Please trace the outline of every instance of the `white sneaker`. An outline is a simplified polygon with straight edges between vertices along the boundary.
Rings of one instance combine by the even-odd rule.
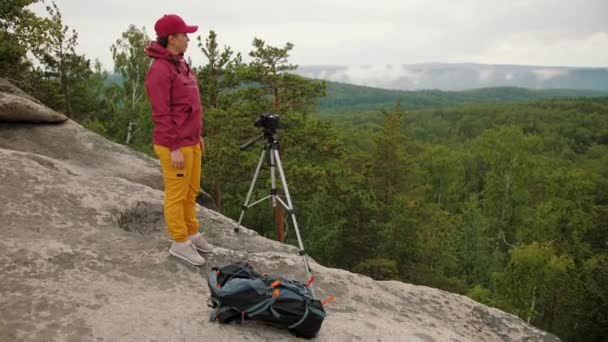
[[[206,253],[212,253],[213,251],[213,247],[199,234],[198,234],[191,236],[190,240],[195,249],[196,249],[201,252]]]
[[[170,254],[176,257],[184,260],[194,265],[199,266],[205,264],[205,259],[198,254],[192,243],[189,240],[185,242],[179,243],[174,241],[171,246],[169,250]]]

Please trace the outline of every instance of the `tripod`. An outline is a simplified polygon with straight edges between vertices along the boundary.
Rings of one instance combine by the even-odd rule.
[[[311,272],[307,256],[305,252],[294,211],[294,207],[290,196],[286,179],[279,154],[279,143],[275,137],[276,130],[269,128],[265,128],[263,134],[239,146],[242,151],[246,149],[263,138],[268,139],[263,149],[252,180],[251,184],[241,211],[239,219],[234,231],[238,233],[241,224],[246,210],[255,205],[271,197],[273,209],[277,207],[277,202],[285,208],[292,219],[296,234],[299,246],[299,255],[303,256],[306,272],[309,282],[311,292],[314,298],[314,291],[311,284],[312,280],[310,272]],[[250,204],[251,196],[264,160],[268,160],[271,173],[271,182],[272,186],[270,195],[263,198]],[[277,194],[275,169],[278,169],[279,174],[287,202],[286,204]]]

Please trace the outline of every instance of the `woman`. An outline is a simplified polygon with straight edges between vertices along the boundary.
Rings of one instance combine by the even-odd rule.
[[[189,39],[187,34],[196,32],[199,26],[188,26],[178,15],[165,15],[154,24],[158,40],[145,49],[146,54],[154,59],[146,77],[146,89],[152,108],[153,134],[154,150],[160,161],[165,189],[164,214],[169,233],[173,241],[168,253],[195,265],[202,265],[206,260],[196,251],[211,252],[211,247],[200,234],[198,221],[196,217],[195,200],[200,190],[201,160],[204,143],[202,136],[202,108],[196,76],[182,57],[187,48]]]

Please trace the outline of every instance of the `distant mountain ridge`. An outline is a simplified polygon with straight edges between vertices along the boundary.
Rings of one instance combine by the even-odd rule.
[[[377,110],[394,106],[398,101],[404,109],[416,109],[436,107],[445,107],[459,105],[479,103],[502,103],[527,101],[543,99],[566,98],[595,97],[608,96],[608,91],[569,89],[530,89],[515,87],[493,87],[462,91],[424,90],[409,91],[382,89],[327,81],[327,95],[319,100],[319,111],[347,112]]]
[[[490,87],[519,87],[533,89],[550,89],[554,88],[595,90],[608,91],[608,67],[602,68],[547,66],[499,65],[470,63],[424,63],[420,64],[348,66],[331,65],[301,66],[294,72],[302,76],[344,83],[389,89],[404,90],[436,89],[441,90],[465,90]]]

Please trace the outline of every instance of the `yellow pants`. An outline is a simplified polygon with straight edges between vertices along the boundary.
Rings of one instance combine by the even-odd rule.
[[[179,242],[186,242],[189,236],[199,232],[199,223],[196,217],[195,200],[200,190],[201,164],[201,148],[200,143],[192,146],[182,147],[180,149],[184,156],[184,168],[180,169],[174,168],[171,164],[170,150],[166,147],[158,145],[154,145],[154,150],[160,161],[163,176],[164,186],[164,215],[169,234],[174,241]]]

